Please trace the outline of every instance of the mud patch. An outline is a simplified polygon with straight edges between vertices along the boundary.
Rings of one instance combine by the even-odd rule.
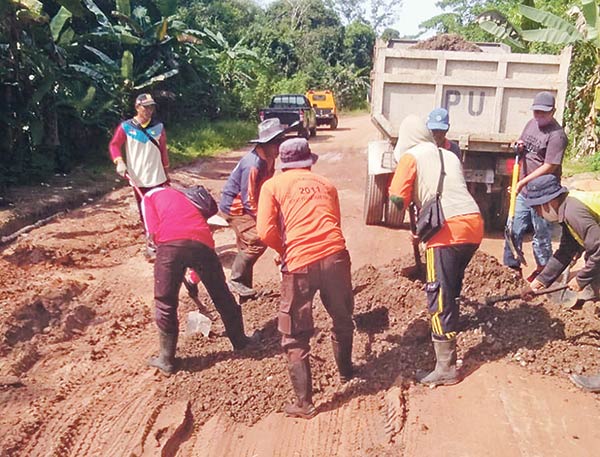
[[[440,34],[423,41],[422,41],[411,47],[412,49],[435,50],[461,51],[472,52],[483,52],[476,44],[467,41],[461,36],[454,34]]]

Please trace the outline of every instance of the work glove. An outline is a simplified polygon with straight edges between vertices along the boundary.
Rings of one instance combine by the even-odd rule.
[[[124,178],[127,171],[127,167],[123,159],[119,157],[115,160],[116,170],[117,174],[118,174]]]
[[[392,194],[389,198],[389,199],[400,211],[404,209],[404,199],[401,197],[393,195]]]
[[[535,292],[537,292],[543,289],[544,287],[543,283],[542,283],[536,279],[534,279],[530,284],[530,285],[525,287],[521,292],[521,298],[526,301],[528,301],[532,299],[536,296]]]

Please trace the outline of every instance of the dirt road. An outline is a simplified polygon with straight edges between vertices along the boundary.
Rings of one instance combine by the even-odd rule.
[[[342,118],[338,131],[320,130],[310,145],[321,156],[314,170],[331,178],[339,190],[344,218],[343,225],[353,263],[357,330],[354,355],[360,378],[344,387],[337,380],[329,345],[328,322],[320,304],[314,309],[318,330],[313,342],[315,400],[321,413],[311,421],[284,418],[280,409],[291,395],[274,321],[278,292],[276,271],[269,251],[256,266],[261,297],[243,304],[247,331],[261,329],[264,347],[233,353],[217,321],[209,338],[185,334],[186,314],[195,307],[182,289],[180,311],[179,373],[167,379],[145,365],[145,360],[157,350],[157,337],[152,315],[152,267],[142,258],[143,239],[130,189],[117,190],[92,205],[73,211],[4,247],[0,255],[0,456],[245,456],[249,457],[294,456],[503,456],[596,456],[600,447],[600,405],[597,396],[579,391],[566,379],[569,372],[588,373],[600,372],[600,325],[594,304],[574,313],[549,302],[499,304],[496,308],[480,306],[486,295],[517,290],[521,285],[489,255],[480,252],[465,277],[464,330],[458,342],[466,380],[456,386],[431,390],[413,384],[414,371],[434,364],[420,283],[397,277],[400,264],[410,260],[411,250],[406,231],[364,226],[362,216],[367,142],[377,136],[366,115]],[[185,185],[201,180],[216,196],[242,150],[173,172],[173,181]],[[222,228],[214,233],[224,267],[229,267],[236,249],[232,232]],[[399,413],[392,425],[393,433],[385,433],[385,405],[393,401]],[[485,240],[481,251],[498,257],[503,240],[493,236]]]

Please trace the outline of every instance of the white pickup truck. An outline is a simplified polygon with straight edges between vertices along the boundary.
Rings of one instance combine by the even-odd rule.
[[[450,128],[447,137],[459,143],[462,152],[464,174],[470,190],[479,205],[488,228],[502,228],[506,221],[509,199],[506,190],[509,185],[514,159],[511,147],[532,115],[530,107],[535,94],[540,91],[551,91],[556,97],[556,120],[562,122],[571,52],[571,47],[566,47],[560,55],[548,55],[512,53],[506,45],[495,43],[478,43],[482,52],[410,49],[416,42],[404,40],[378,41],[375,47],[374,67],[371,74],[371,119],[381,134],[381,140],[370,142],[368,148],[368,169],[365,193],[364,217],[366,224],[383,224],[396,227],[403,222],[404,216],[388,199],[388,187],[396,165],[392,152],[397,139],[398,127],[406,115],[415,114],[425,119],[430,111],[437,107],[445,107],[450,113]]]

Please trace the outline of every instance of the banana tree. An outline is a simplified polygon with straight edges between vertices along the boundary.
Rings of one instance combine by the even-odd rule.
[[[536,25],[528,29],[522,29],[510,23],[500,12],[492,11],[498,15],[491,19],[489,13],[480,17],[479,25],[485,30],[501,40],[525,48],[527,43],[544,43],[561,46],[573,45],[580,50],[579,56],[591,55],[591,68],[583,68],[586,74],[580,85],[572,88],[568,102],[576,143],[576,149],[579,155],[588,155],[596,152],[599,141],[596,125],[597,121],[597,110],[600,106],[600,17],[596,0],[581,0],[581,8],[575,5],[568,10],[567,15],[574,19],[574,23],[554,14],[526,4],[519,5],[519,12],[522,17]]]

